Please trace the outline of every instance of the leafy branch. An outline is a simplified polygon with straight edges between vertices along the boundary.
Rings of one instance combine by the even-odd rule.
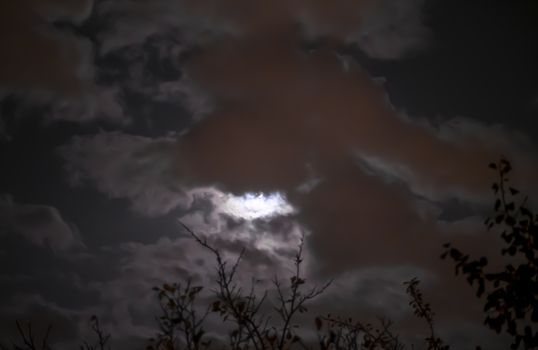
[[[487,228],[499,227],[501,231],[501,236],[506,245],[501,252],[501,256],[512,257],[512,263],[508,263],[499,271],[486,271],[488,264],[487,256],[472,260],[470,256],[453,247],[448,243],[444,245],[446,249],[441,258],[450,257],[455,263],[455,273],[465,275],[469,284],[477,283],[477,289],[476,293],[479,298],[486,293],[484,308],[486,316],[484,322],[488,327],[499,333],[504,330],[513,338],[512,348],[516,349],[522,346],[526,349],[538,348],[538,330],[536,326],[538,319],[538,218],[527,206],[528,197],[521,198],[520,191],[510,186],[509,177],[512,167],[508,160],[501,158],[498,162],[489,164],[490,168],[498,173],[498,181],[494,182],[491,187],[496,197],[494,208],[494,215],[485,221]]]

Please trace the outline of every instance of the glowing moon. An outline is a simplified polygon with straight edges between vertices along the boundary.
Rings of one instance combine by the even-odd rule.
[[[248,220],[252,220],[260,218],[267,218],[294,213],[295,209],[288,203],[284,195],[279,192],[275,192],[267,194],[263,193],[254,193],[250,192],[239,196],[230,195],[223,204],[221,208],[223,213]]]

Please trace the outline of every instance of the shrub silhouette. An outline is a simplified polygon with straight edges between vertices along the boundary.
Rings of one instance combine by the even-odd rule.
[[[274,315],[260,312],[268,298],[267,291],[257,296],[253,282],[248,292],[244,292],[236,280],[238,267],[242,258],[242,252],[229,268],[228,262],[224,260],[220,251],[196,234],[188,227],[182,224],[183,228],[203,247],[212,252],[216,260],[217,277],[214,302],[199,315],[196,309],[196,298],[204,287],[191,285],[189,280],[184,288],[180,283],[168,284],[155,288],[162,311],[162,315],[156,319],[160,330],[155,338],[151,339],[147,350],[177,350],[181,349],[194,350],[209,348],[212,344],[204,328],[204,323],[210,311],[221,317],[222,321],[231,323],[233,327],[228,333],[228,348],[232,350],[281,350],[294,348],[313,349],[317,346],[320,350],[337,349],[345,350],[404,349],[404,345],[392,330],[392,322],[385,318],[380,319],[377,326],[329,315],[315,317],[314,322],[314,329],[317,335],[317,343],[304,339],[300,332],[305,327],[293,322],[298,314],[308,312],[307,303],[322,294],[331,284],[332,280],[321,286],[306,287],[306,281],[301,273],[301,269],[304,240],[302,238],[293,261],[295,269],[286,286],[277,277],[272,280],[276,292]],[[430,334],[425,340],[428,350],[447,350],[448,348],[439,337],[435,336],[433,314],[429,305],[424,300],[418,286],[420,282],[416,279],[404,283],[416,316],[425,320],[429,328]],[[277,316],[274,323],[272,316]]]
[[[301,273],[301,266],[304,240],[301,240],[294,262],[295,270],[286,289],[277,278],[272,281],[278,295],[274,309],[276,315],[261,312],[268,295],[266,291],[260,296],[256,295],[254,281],[248,292],[244,292],[237,282],[237,270],[243,255],[243,251],[229,269],[222,253],[196,234],[188,227],[182,224],[183,228],[203,247],[214,254],[216,261],[217,276],[215,294],[216,299],[203,315],[197,319],[194,304],[195,296],[202,290],[202,286],[190,287],[189,283],[182,291],[179,284],[171,285],[166,284],[156,289],[164,314],[158,320],[161,331],[157,336],[158,341],[147,349],[177,349],[184,348],[190,350],[207,347],[211,344],[210,340],[203,341],[205,333],[203,323],[209,311],[216,313],[225,321],[233,323],[233,328],[229,333],[229,347],[234,350],[247,349],[252,348],[256,350],[269,349],[276,349],[280,350],[290,348],[291,344],[302,343],[302,338],[296,332],[298,325],[292,323],[296,314],[307,312],[306,303],[319,295],[329,286],[330,282],[320,287],[313,287],[305,291],[305,281]],[[176,339],[174,331],[180,331],[184,336],[180,339]],[[272,324],[270,316],[277,316],[280,322]],[[181,299],[177,301],[176,294]]]
[[[484,306],[485,319],[484,323],[499,334],[503,330],[513,338],[511,348],[516,349],[522,345],[524,349],[538,348],[538,330],[536,324],[538,320],[538,217],[527,207],[528,197],[521,197],[519,190],[510,186],[508,174],[512,171],[511,163],[502,157],[498,162],[488,165],[492,169],[498,172],[498,180],[492,184],[492,189],[496,197],[494,208],[495,215],[484,222],[490,230],[495,227],[501,229],[501,236],[507,246],[501,250],[501,255],[514,258],[504,268],[498,271],[488,271],[488,257],[473,258],[447,243],[442,258],[450,257],[455,263],[456,273],[464,275],[471,286],[476,286],[476,294],[479,298],[486,293],[486,300]]]
[[[98,317],[93,314],[90,319],[91,327],[92,330],[95,335],[96,339],[95,343],[91,343],[86,340],[80,345],[80,350],[110,350],[111,348],[109,344],[110,339],[111,335],[106,333],[101,327]]]
[[[196,298],[203,288],[200,286],[192,286],[189,279],[184,287],[179,283],[165,284],[161,287],[155,287],[154,290],[157,294],[159,304],[163,314],[157,318],[159,328],[159,332],[155,338],[150,339],[150,344],[147,348],[148,350],[159,349],[178,349],[184,347],[189,350],[196,350],[210,346],[210,342],[203,339],[205,331],[202,326],[210,310],[209,308],[199,317],[195,306]]]

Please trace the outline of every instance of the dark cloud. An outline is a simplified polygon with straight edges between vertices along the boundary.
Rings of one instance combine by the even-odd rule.
[[[357,44],[359,48],[371,58],[385,60],[395,60],[419,53],[427,49],[432,39],[432,34],[425,24],[423,11],[426,1],[420,0],[404,1],[384,0],[382,1],[366,1],[367,5],[360,12],[360,25],[344,37],[348,43]]]
[[[74,22],[80,22],[89,15],[92,5],[92,1],[81,0],[72,2],[64,1],[24,1],[16,3],[3,2],[1,6],[2,21],[1,36],[4,47],[0,66],[2,78],[0,82],[4,90],[27,91],[45,94],[58,94],[70,96],[79,94],[86,88],[87,80],[91,75],[91,45],[86,41],[70,33],[59,30],[54,27],[53,22],[60,20]]]
[[[337,1],[330,3],[314,0],[289,2],[283,1],[274,1],[269,4],[256,4],[256,9],[246,1],[236,0],[222,4],[217,1],[182,1],[160,0],[151,2],[115,1],[103,1],[97,4],[97,13],[108,19],[106,29],[100,32],[101,54],[142,43],[153,35],[174,29],[178,31],[178,38],[185,45],[195,44],[202,45],[229,35],[236,36],[289,24],[294,21],[302,25],[306,35],[311,38],[331,36],[342,39],[349,43],[355,43],[371,57],[386,59],[396,59],[425,46],[429,40],[429,32],[423,23],[422,13],[424,0],[415,0],[402,3],[394,0],[372,1]]]
[[[156,35],[173,31],[175,35],[176,43],[183,47],[207,40],[225,30],[224,28],[219,28],[219,23],[206,16],[197,16],[186,11],[185,1],[163,0],[137,2],[128,0],[118,1],[100,1],[96,6],[96,15],[104,19],[106,25],[99,29],[98,39],[100,48],[99,55],[106,55],[125,48],[138,46]]]
[[[4,195],[0,197],[0,222],[2,226],[1,234],[7,234],[11,232],[22,236],[30,242],[40,246],[62,251],[82,245],[76,229],[73,225],[66,223],[57,209],[46,205],[22,204],[16,203],[10,195]]]
[[[49,324],[51,327],[49,340],[52,345],[65,346],[74,345],[81,335],[77,326],[73,321],[73,312],[62,308],[48,302],[38,295],[16,298],[12,300],[14,307],[1,309],[3,314],[0,320],[0,335],[2,338],[0,344],[7,346],[11,342],[18,343],[20,339],[14,320],[19,320],[25,332],[29,322],[32,326],[32,332],[37,342],[42,340],[45,335]]]
[[[25,0],[17,3],[3,2],[0,6],[1,22],[0,35],[4,53],[0,59],[0,98],[7,96],[16,96],[23,100],[22,104],[40,105],[48,108],[47,119],[56,120],[87,121],[97,119],[106,119],[119,124],[128,124],[128,119],[123,113],[119,99],[118,92],[114,87],[98,86],[95,82],[94,48],[92,42],[72,29],[80,25],[90,16],[93,6],[93,0],[61,1],[57,0],[43,1]]]

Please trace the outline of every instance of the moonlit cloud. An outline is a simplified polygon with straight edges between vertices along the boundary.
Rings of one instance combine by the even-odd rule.
[[[26,0],[0,4],[0,44],[4,48],[0,63],[0,141],[13,168],[7,172],[22,185],[0,182],[8,196],[0,197],[1,261],[15,270],[0,275],[4,298],[21,309],[0,305],[0,325],[8,316],[45,315],[60,323],[64,348],[73,348],[71,335],[84,335],[86,314],[99,314],[120,350],[138,348],[155,332],[153,317],[157,311],[152,286],[192,278],[194,282],[210,286],[215,280],[214,257],[181,229],[178,220],[219,249],[229,262],[245,251],[238,282],[246,288],[255,277],[261,291],[274,292],[271,278],[289,276],[298,245],[304,237],[304,271],[308,281],[318,285],[334,277],[334,285],[311,306],[312,313],[334,312],[371,320],[385,314],[402,323],[402,335],[419,343],[424,338],[413,320],[401,282],[418,275],[439,319],[439,330],[456,344],[498,340],[477,330],[482,310],[464,282],[453,278],[453,269],[438,257],[447,240],[478,255],[496,255],[501,242],[484,231],[480,217],[489,210],[491,173],[485,165],[502,154],[509,157],[517,170],[513,181],[532,192],[537,173],[532,138],[511,130],[506,123],[472,119],[434,110],[443,116],[404,113],[391,94],[409,98],[423,71],[410,70],[404,84],[390,90],[390,73],[428,62],[442,40],[432,26],[429,0],[365,0],[139,0]],[[467,58],[463,56],[453,67],[448,74],[458,75]],[[417,93],[419,103],[432,104],[427,93]],[[49,122],[33,129],[33,118],[43,118]],[[203,301],[212,300],[207,287]],[[498,342],[489,348],[503,348],[504,343]],[[452,104],[452,94],[442,97]]]
[[[155,139],[118,133],[108,133],[104,132],[90,137],[75,137],[70,145],[62,148],[59,152],[67,159],[66,167],[69,178],[73,185],[80,185],[86,182],[93,184],[101,192],[113,198],[130,198],[133,209],[148,216],[164,215],[179,206],[188,206],[189,200],[186,196],[174,171],[175,138],[171,137]]]
[[[431,34],[429,29],[423,24],[424,20],[423,9],[425,6],[426,0],[421,0],[399,1],[395,0],[384,0],[380,1],[373,1],[367,9],[362,15],[360,28],[357,34],[351,37],[349,40],[358,44],[360,48],[372,58],[388,60],[395,60],[426,49],[429,45],[431,41]]]

